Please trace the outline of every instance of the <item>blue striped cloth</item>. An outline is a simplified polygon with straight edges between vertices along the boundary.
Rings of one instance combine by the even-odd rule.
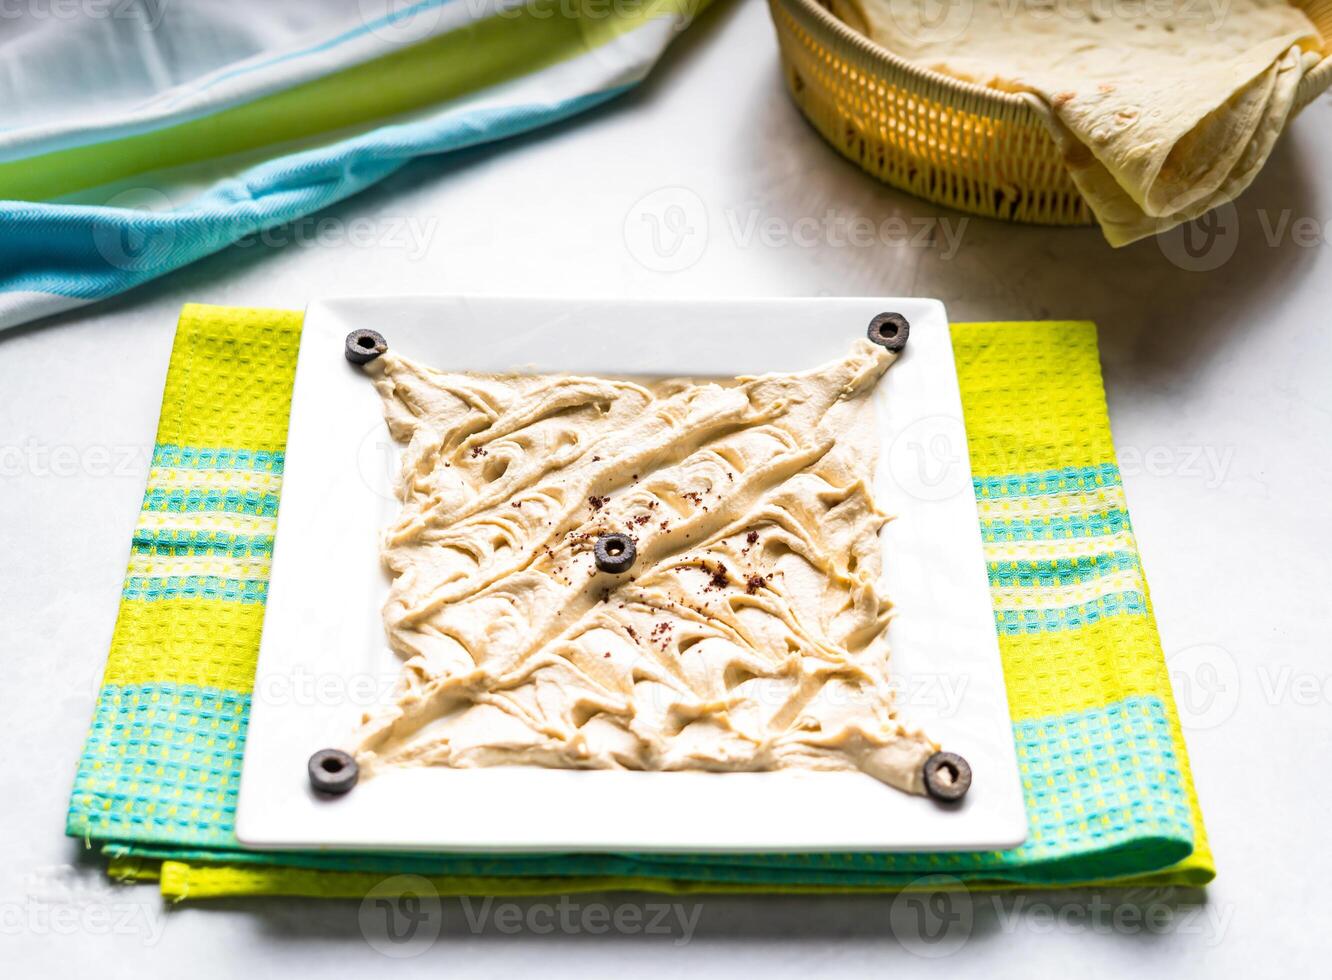
[[[313,213],[382,180],[418,156],[452,152],[508,138],[582,113],[634,87],[706,0],[642,0],[629,4],[581,5],[549,0],[422,0],[398,11],[388,2],[328,0],[296,14],[259,0],[233,0],[208,10],[165,6],[158,17],[128,27],[113,18],[37,35],[38,26],[21,24],[0,46],[9,75],[0,72],[0,199],[0,261],[0,329],[116,295],[257,233]],[[158,73],[143,71],[144,44],[164,58],[176,49],[194,53],[206,65],[211,37],[232,40],[238,60],[157,91]],[[125,75],[146,74],[139,88],[64,119],[60,107],[89,92],[60,86],[59,76],[78,63],[112,91]],[[252,143],[263,124],[272,130],[264,161],[238,169],[226,156],[253,161]],[[272,43],[246,57],[235,37],[270,36]],[[211,178],[202,188],[192,184],[203,163]],[[48,52],[40,61],[20,56],[36,46]],[[210,147],[216,157],[200,162],[194,147]],[[33,94],[49,90],[57,95],[44,103]]]

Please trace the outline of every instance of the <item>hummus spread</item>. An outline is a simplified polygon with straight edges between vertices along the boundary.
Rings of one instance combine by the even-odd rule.
[[[439,373],[389,351],[365,366],[381,395],[390,432],[405,445],[400,480],[401,515],[383,536],[382,558],[393,580],[383,615],[390,644],[405,661],[391,704],[366,713],[354,748],[363,773],[401,764],[470,767],[513,764],[592,769],[749,771],[782,769],[859,770],[908,792],[923,793],[922,764],[938,747],[896,717],[885,636],[891,604],[875,588],[880,575],[879,530],[887,519],[871,499],[869,485],[877,457],[871,394],[894,355],[863,339],[843,359],[812,371],[711,382]],[[621,575],[598,570],[592,549],[599,534],[626,533],[636,542],[637,560]]]

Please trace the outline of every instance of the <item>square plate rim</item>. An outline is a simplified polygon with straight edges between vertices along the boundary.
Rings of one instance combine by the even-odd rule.
[[[733,316],[745,311],[822,311],[896,307],[913,309],[912,318],[947,332],[948,323],[942,303],[934,299],[869,297],[748,298],[744,297],[644,299],[609,297],[517,297],[474,294],[333,297],[312,301],[307,310],[292,406],[295,419],[306,341],[327,324],[347,323],[346,317],[385,307],[431,311],[454,303],[466,308],[553,309],[579,312],[617,310],[657,311],[677,316],[691,312]],[[244,847],[260,850],[297,847],[339,851],[497,852],[636,851],[663,853],[759,853],[773,851],[805,852],[839,850],[835,841],[773,843],[768,841],[749,846],[716,846],[700,840],[618,840],[600,844],[585,839],[532,843],[395,840],[367,837],[332,839],[315,834],[275,833],[261,816],[266,804],[258,799],[254,773],[257,754],[247,751],[244,763],[236,825],[237,838]],[[1000,747],[998,753],[1012,761],[1001,777],[1012,775],[1002,829],[975,843],[929,841],[870,844],[860,841],[841,850],[893,852],[993,849],[1019,846],[1026,838],[1027,828],[1006,697],[1001,704],[1007,751]],[[848,774],[795,772],[719,774],[687,773],[617,773],[613,775],[687,781],[762,777],[806,788],[810,779],[820,780]],[[255,704],[247,746],[252,748],[256,717],[262,734],[269,707],[260,701]],[[1002,691],[1003,678],[997,636],[990,618],[994,659]],[[511,767],[506,772],[570,774],[570,770],[546,770]],[[704,377],[752,372],[731,370],[689,372]],[[276,580],[283,551],[280,542],[275,549],[273,571]],[[968,493],[979,552],[979,526],[975,518],[975,499]],[[265,654],[262,645],[256,683],[265,670]],[[586,373],[590,370],[573,363],[563,370]],[[480,772],[479,770],[412,770],[412,772]],[[285,507],[279,511],[278,530],[282,530]],[[965,460],[968,492],[970,485],[969,460]],[[952,351],[948,344],[948,365],[952,368]],[[1013,788],[1016,792],[1017,809],[1012,805]],[[920,800],[891,790],[907,800]],[[602,778],[613,773],[594,773]],[[500,769],[484,770],[498,775]]]

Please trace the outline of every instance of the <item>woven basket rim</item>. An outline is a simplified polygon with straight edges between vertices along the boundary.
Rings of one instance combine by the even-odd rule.
[[[992,103],[996,106],[1023,111],[1032,112],[1032,106],[1023,94],[1003,91],[962,80],[918,65],[894,53],[848,25],[815,0],[775,0],[780,4],[797,8],[804,14],[818,21],[821,26],[836,36],[838,40],[851,45],[872,62],[879,62],[886,68],[953,92],[960,96],[967,96]]]
[[[797,9],[800,14],[812,19],[842,42],[851,46],[872,63],[877,62],[885,69],[903,74],[961,97],[971,98],[1000,109],[1030,114],[1033,119],[1040,119],[1031,101],[1035,97],[1025,93],[1003,91],[963,80],[916,64],[889,50],[840,20],[816,0],[774,0],[777,4]],[[1301,89],[1308,85],[1311,91],[1302,99],[1297,100],[1296,108],[1302,107],[1327,88],[1332,78],[1332,39],[1324,34],[1324,56],[1302,79]],[[1289,0],[1302,10],[1321,5],[1318,0]],[[1323,27],[1315,25],[1322,35]]]

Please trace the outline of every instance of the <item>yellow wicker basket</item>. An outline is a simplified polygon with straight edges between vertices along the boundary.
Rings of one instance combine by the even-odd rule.
[[[1038,114],[1019,96],[963,82],[908,63],[844,24],[815,0],[769,0],[780,46],[786,82],[800,110],[836,149],[879,179],[925,199],[976,214],[1030,223],[1073,225],[1093,223],[1092,214],[1066,172],[1053,139]],[[1327,56],[1302,80],[1295,109],[1303,108],[1332,84],[1332,56]],[[1308,15],[1326,41],[1332,38],[1332,0],[1294,0]]]

